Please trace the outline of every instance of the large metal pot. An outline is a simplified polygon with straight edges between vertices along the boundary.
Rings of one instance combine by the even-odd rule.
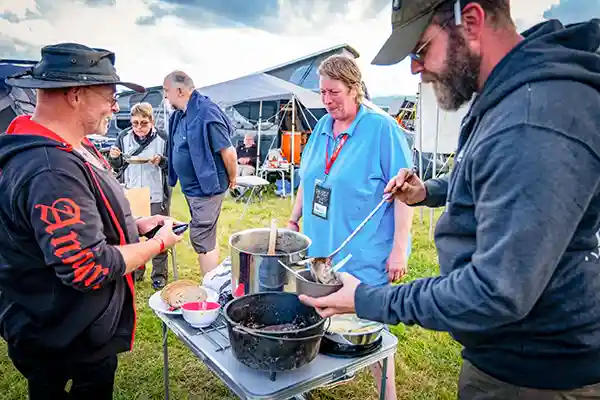
[[[278,229],[275,256],[267,256],[270,228],[259,228],[238,232],[232,235],[229,240],[231,260],[232,282],[232,291],[234,297],[265,292],[295,292],[295,276],[280,265],[279,260],[288,266],[294,264],[305,258],[305,251],[311,246],[311,240],[301,233],[286,229]]]

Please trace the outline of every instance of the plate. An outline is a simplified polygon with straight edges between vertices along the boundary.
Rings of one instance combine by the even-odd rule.
[[[135,157],[131,157],[125,160],[130,164],[144,164],[149,162],[150,160],[150,158],[143,158]]]
[[[175,315],[182,315],[182,311],[180,309],[174,310],[169,310],[169,306],[162,300],[161,295],[161,291],[156,292],[150,297],[148,302],[151,309],[155,311],[160,312],[164,314]],[[218,302],[218,293],[211,289],[204,286],[200,286],[207,292],[207,301],[212,302]]]

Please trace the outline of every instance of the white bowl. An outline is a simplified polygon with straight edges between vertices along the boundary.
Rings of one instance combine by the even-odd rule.
[[[189,324],[194,327],[206,327],[212,324],[217,319],[221,307],[219,303],[213,302],[208,302],[192,302],[183,304],[181,308],[184,319]]]

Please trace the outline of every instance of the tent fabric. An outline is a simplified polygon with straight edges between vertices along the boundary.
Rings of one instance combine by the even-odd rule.
[[[10,60],[0,60],[0,134],[5,132],[12,120],[19,115],[29,115],[33,113],[36,99],[36,94],[35,90],[12,87],[5,84],[4,79],[7,77],[31,67],[37,63],[32,61]]]
[[[291,99],[294,95],[304,107],[311,109],[321,109],[323,106],[319,94],[268,74],[264,73],[258,73],[204,87],[197,89],[200,93],[209,97],[216,103],[223,108],[230,107],[245,102],[264,101],[286,99]]]

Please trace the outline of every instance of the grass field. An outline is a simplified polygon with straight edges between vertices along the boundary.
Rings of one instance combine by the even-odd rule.
[[[456,385],[460,363],[460,348],[447,334],[427,331],[420,328],[401,326],[391,327],[399,339],[396,361],[398,399],[456,399]],[[138,285],[137,297],[138,317],[138,328],[134,350],[130,353],[121,355],[115,386],[115,399],[163,399],[161,325],[147,305],[147,300],[153,292],[148,273],[145,281]],[[172,335],[170,335],[170,374],[171,394],[173,399],[232,399],[236,398],[225,386]],[[277,218],[281,226],[287,221],[291,208],[290,200],[269,196],[260,204],[251,204],[241,222],[240,219],[244,206],[228,199],[224,204],[219,225],[221,259],[228,255],[228,238],[233,232],[252,227],[266,227],[271,218]],[[432,242],[428,240],[428,211],[424,213],[424,221],[420,221],[420,213],[416,211],[413,226],[413,250],[409,263],[409,273],[404,281],[438,274],[436,253]],[[365,400],[377,398],[374,381],[365,370],[348,384],[329,390],[317,390],[311,393],[313,399],[325,400],[330,399]],[[7,400],[21,400],[27,397],[26,382],[14,368],[7,355],[5,343],[0,340],[0,398]],[[187,239],[177,246],[177,255],[180,277],[201,280],[195,255]],[[178,219],[188,220],[188,210],[181,193],[175,192],[171,213]]]

